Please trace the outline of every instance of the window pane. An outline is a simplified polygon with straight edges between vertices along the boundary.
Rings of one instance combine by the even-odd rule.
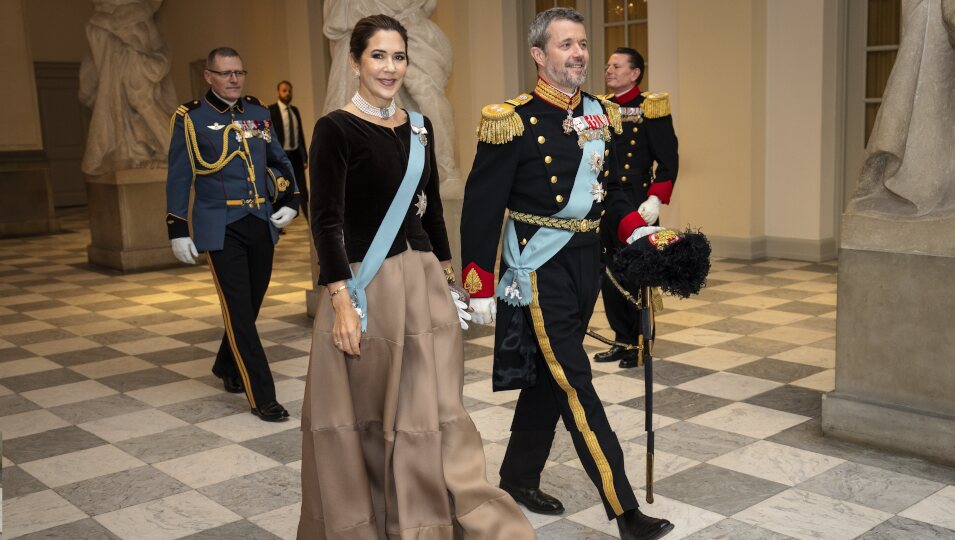
[[[648,23],[634,23],[628,25],[629,35],[629,39],[628,46],[635,49],[643,55],[645,60],[647,59],[648,43]]]
[[[627,0],[627,7],[628,15],[627,13],[628,20],[645,19],[647,18],[647,5],[646,0]]]
[[[620,22],[624,21],[624,0],[605,0],[605,13],[604,18],[606,23],[615,22]]]
[[[865,144],[867,145],[877,114],[881,104],[879,103],[867,103],[865,106]]]
[[[867,52],[866,85],[866,98],[880,98],[883,96],[888,78],[896,58],[897,51],[881,51],[877,52]]]
[[[900,43],[900,29],[901,25],[900,0],[868,0],[867,44],[871,46],[882,45],[896,45]]]
[[[605,27],[604,44],[605,42],[605,52],[603,58],[599,59],[598,61],[605,65],[610,56],[616,48],[625,46],[625,35],[624,33],[625,27],[621,25],[616,26]]]

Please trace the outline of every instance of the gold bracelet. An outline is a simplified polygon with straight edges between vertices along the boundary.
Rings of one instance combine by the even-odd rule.
[[[348,288],[348,286],[346,285],[342,285],[333,292],[330,293],[330,298],[332,298],[339,293],[344,290]]]
[[[452,284],[456,283],[455,275],[453,267],[449,266],[449,267],[443,269],[446,280],[448,284]]]

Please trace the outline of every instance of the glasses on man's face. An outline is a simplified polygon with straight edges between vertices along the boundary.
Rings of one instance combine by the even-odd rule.
[[[209,69],[206,70],[214,74],[223,79],[229,79],[233,77],[237,79],[242,79],[248,74],[248,70],[242,70],[220,71]]]

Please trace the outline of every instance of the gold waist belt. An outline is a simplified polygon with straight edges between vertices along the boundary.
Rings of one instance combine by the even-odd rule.
[[[599,219],[572,219],[558,218],[547,216],[541,216],[510,210],[509,215],[510,219],[519,222],[537,226],[570,231],[576,233],[599,232]]]
[[[254,197],[256,198],[242,199],[236,199],[226,200],[227,206],[242,206],[253,203],[257,205],[261,204],[265,202],[265,198],[261,197]]]

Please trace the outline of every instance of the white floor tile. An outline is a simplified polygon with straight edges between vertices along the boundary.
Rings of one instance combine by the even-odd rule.
[[[845,460],[766,441],[758,441],[750,445],[735,450],[711,460],[707,463],[775,482],[793,486],[846,462]]]
[[[204,496],[194,491],[179,494],[96,516],[97,521],[119,537],[140,540],[172,540],[239,520],[241,517]]]

